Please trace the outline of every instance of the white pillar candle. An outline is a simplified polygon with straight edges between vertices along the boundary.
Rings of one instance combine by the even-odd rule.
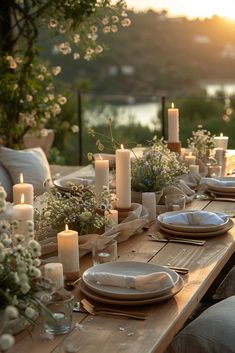
[[[34,235],[33,222],[33,206],[28,204],[24,204],[24,194],[22,194],[21,197],[21,203],[13,206],[12,213],[12,221],[16,221],[17,221],[17,225],[16,226],[13,222],[13,233],[16,234],[22,234],[25,238],[25,243],[26,243],[31,239],[32,239]]]
[[[95,190],[97,198],[100,198],[102,193],[104,189],[103,190],[104,185],[108,190],[109,188],[109,161],[107,160],[103,160],[100,156],[100,159],[96,159],[95,162]]]
[[[225,161],[225,153],[226,153],[224,149],[222,148],[215,148],[214,151],[214,157],[217,162],[218,165],[223,166]]]
[[[142,194],[142,204],[147,208],[149,215],[148,217],[150,222],[154,221],[156,218],[156,196],[155,192],[145,192],[143,193]]]
[[[57,234],[58,252],[58,256],[59,262],[63,264],[63,269],[65,277],[65,279],[70,280],[77,279],[79,276],[79,255],[78,236],[78,232],[68,229],[68,227],[66,224],[65,230]]]
[[[209,166],[208,171],[209,176],[213,178],[214,177],[221,177],[222,175],[222,166],[220,165],[211,165],[213,166]]]
[[[120,208],[130,208],[131,206],[131,176],[130,155],[130,150],[126,149],[125,150],[121,144],[122,149],[116,149],[116,185],[117,203],[117,207]]]
[[[59,289],[64,287],[63,269],[63,265],[60,263],[47,263],[49,264],[45,264],[45,277],[51,280],[55,285],[55,289]]]
[[[21,195],[24,194],[25,204],[33,205],[33,197],[34,193],[33,189],[33,185],[28,183],[24,183],[23,175],[21,172],[20,177],[20,183],[14,185],[13,188],[13,203],[16,205],[21,203]]]
[[[216,147],[221,148],[224,150],[226,150],[228,146],[228,136],[223,136],[223,133],[220,133],[220,136],[215,136],[214,139]]]
[[[174,107],[174,103],[172,103],[172,108],[168,109],[168,142],[174,143],[175,142],[179,142],[179,109],[175,108]]]
[[[190,167],[188,166],[190,165],[195,165],[196,163],[196,156],[193,156],[190,152],[190,154],[185,156],[184,158],[186,166]]]
[[[199,165],[191,164],[189,166],[189,170],[191,174],[199,174]]]
[[[113,227],[118,224],[118,211],[116,210],[110,209],[112,210],[106,211],[105,212],[105,218],[108,224],[107,225],[105,228],[107,230]]]

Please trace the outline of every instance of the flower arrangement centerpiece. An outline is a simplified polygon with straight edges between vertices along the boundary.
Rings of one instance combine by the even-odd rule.
[[[24,320],[24,322],[34,323],[34,320],[38,315],[42,307],[44,307],[42,298],[50,294],[52,290],[52,286],[51,282],[44,278],[39,267],[41,263],[39,258],[41,254],[41,247],[39,243],[32,238],[26,242],[24,235],[20,234],[12,236],[11,225],[3,219],[0,223],[0,309],[2,313],[0,317],[0,351],[4,351],[10,348],[14,343],[14,338],[10,330],[10,324],[13,319]],[[4,211],[6,203],[5,200],[6,194],[3,188],[0,186],[0,212]]]
[[[151,143],[150,147],[147,148],[142,157],[133,159],[132,162],[131,174],[132,178],[131,182],[132,184],[132,190],[139,192],[158,192],[163,190],[167,186],[168,186],[174,182],[175,178],[183,174],[187,173],[187,167],[178,159],[176,154],[168,149],[166,143],[161,139],[155,137]]]
[[[192,149],[192,153],[198,157],[200,159],[205,159],[210,157],[210,152],[215,146],[215,144],[214,139],[215,135],[212,135],[210,131],[207,130],[202,128],[202,125],[199,125],[197,131],[193,131],[191,137],[187,139],[188,143],[188,147]]]
[[[101,198],[97,199],[92,185],[85,186],[83,185],[78,185],[78,186],[71,184],[71,192],[63,194],[58,191],[55,187],[50,188],[43,196],[40,207],[35,209],[35,225],[36,231],[41,239],[48,237],[48,235],[55,235],[57,232],[63,230],[66,223],[72,229],[77,229],[80,235],[82,235],[101,230],[105,225],[106,221],[103,213],[111,208],[109,191],[104,188]]]

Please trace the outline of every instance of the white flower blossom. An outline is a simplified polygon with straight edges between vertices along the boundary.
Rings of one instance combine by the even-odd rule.
[[[9,349],[14,345],[15,341],[14,337],[10,334],[5,333],[0,336],[0,349],[3,351],[5,351]]]
[[[31,319],[35,318],[36,314],[37,314],[35,310],[31,307],[27,307],[25,310],[25,313],[26,317],[27,317]]]
[[[10,305],[6,307],[5,312],[4,312],[7,319],[14,319],[18,317],[19,315],[18,309],[14,306]]]

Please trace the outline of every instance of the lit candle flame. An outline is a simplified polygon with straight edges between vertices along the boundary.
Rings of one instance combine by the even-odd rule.
[[[124,147],[122,143],[121,145],[121,149],[124,149]]]
[[[24,204],[25,198],[23,192],[21,195],[21,204]]]
[[[68,225],[66,223],[65,227],[65,231],[68,231],[69,229]]]
[[[171,108],[174,109],[175,105],[174,107],[174,102],[171,103]]]
[[[103,159],[101,155],[99,153],[99,159],[102,160]]]
[[[22,184],[24,182],[23,175],[24,174],[20,173],[20,183]]]
[[[192,156],[192,152],[189,152],[189,156]]]
[[[220,133],[220,137],[223,137],[223,133]]]

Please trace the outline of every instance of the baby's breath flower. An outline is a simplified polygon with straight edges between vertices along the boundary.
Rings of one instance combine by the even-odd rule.
[[[109,18],[108,17],[104,17],[102,21],[103,25],[107,25],[109,22]]]
[[[91,161],[93,160],[93,154],[90,152],[88,152],[87,155],[88,160]]]
[[[58,24],[57,20],[53,19],[51,19],[48,25],[49,28],[56,28]]]
[[[71,129],[73,133],[78,133],[79,131],[79,126],[77,125],[72,125]]]
[[[73,38],[73,42],[75,43],[79,43],[80,41],[80,34],[74,34]]]
[[[121,20],[121,23],[123,27],[129,27],[131,24],[131,20],[128,18],[124,18],[126,19]]]
[[[25,313],[26,317],[30,318],[31,319],[35,318],[36,314],[36,312],[32,307],[28,307],[25,309]]]
[[[103,29],[103,33],[110,33],[111,29],[111,27],[109,26],[105,26]]]
[[[10,305],[6,307],[5,312],[4,312],[7,319],[13,319],[17,318],[19,314],[18,309],[14,306]]]

